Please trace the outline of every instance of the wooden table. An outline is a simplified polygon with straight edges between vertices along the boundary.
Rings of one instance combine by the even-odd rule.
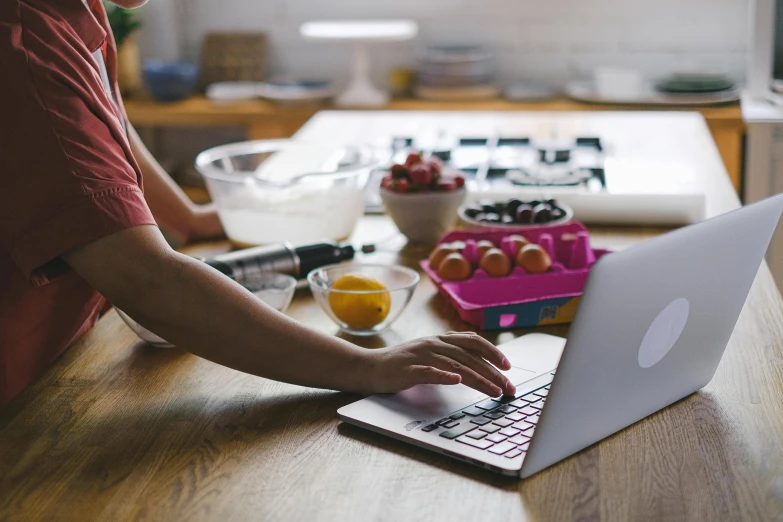
[[[112,311],[0,414],[0,521],[60,520],[218,520],[226,522],[244,520],[328,521],[411,520],[783,520],[783,301],[763,265],[715,378],[705,389],[525,481],[503,478],[430,452],[338,422],[334,411],[356,396],[277,383],[223,368],[181,351],[151,348],[140,342]],[[384,337],[367,342],[370,347],[410,338],[467,327],[424,277],[407,311]],[[381,216],[362,220],[355,241],[390,237],[376,257],[381,261],[399,261],[411,266],[426,252],[399,246],[392,224]],[[595,244],[622,249],[663,231],[630,229],[593,230]],[[316,329],[336,331],[306,291],[299,292],[289,314]],[[705,187],[713,215],[737,206],[737,198],[723,172]],[[504,342],[526,332],[521,330],[485,335],[494,342]],[[222,250],[226,244],[200,246],[200,252]],[[565,335],[566,327],[547,327],[541,331]]]
[[[336,107],[318,105],[299,107],[284,107],[260,100],[246,101],[230,104],[215,104],[203,97],[194,97],[180,102],[163,104],[148,100],[127,100],[125,104],[129,119],[136,125],[157,127],[162,126],[245,126],[249,139],[277,138],[290,136],[318,111]],[[466,111],[582,111],[605,110],[645,110],[645,107],[633,106],[587,104],[565,99],[559,99],[543,102],[514,102],[501,99],[443,102],[409,99],[396,99],[379,109],[413,111],[431,110]],[[736,191],[741,189],[744,160],[743,151],[745,127],[738,104],[709,107],[676,107],[671,110],[696,110],[704,116]]]

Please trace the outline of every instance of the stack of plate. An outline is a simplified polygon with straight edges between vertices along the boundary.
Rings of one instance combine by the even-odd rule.
[[[721,74],[697,73],[675,73],[659,81],[655,87],[658,92],[674,94],[694,94],[713,93],[727,91],[734,88],[734,83],[728,76]]]
[[[263,98],[279,104],[308,104],[327,103],[336,93],[335,89],[330,80],[304,78],[289,76],[278,76],[266,82],[218,82],[208,85],[206,89],[206,95],[213,103],[222,104],[258,98]]]
[[[337,94],[335,88],[329,80],[298,77],[294,76],[278,76],[265,83],[260,92],[262,97],[279,104],[307,104],[326,103]]]
[[[428,99],[467,99],[493,97],[498,95],[500,91],[495,82],[495,66],[492,53],[480,46],[433,46],[424,50],[419,57],[418,62],[417,84],[415,91],[416,97]]]

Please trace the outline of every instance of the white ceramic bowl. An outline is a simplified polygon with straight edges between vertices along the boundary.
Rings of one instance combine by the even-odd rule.
[[[264,302],[273,308],[283,313],[287,310],[292,300],[298,281],[293,277],[285,274],[271,273],[265,273],[249,277],[238,282]],[[144,341],[154,346],[164,348],[172,348],[173,345],[144,327],[118,308],[115,308],[118,314],[129,327]]]
[[[173,345],[144,327],[118,308],[114,307],[120,317],[137,336],[150,345],[161,348],[172,348]]]
[[[482,228],[505,229],[537,228],[560,225],[570,222],[573,218],[574,214],[572,208],[560,202],[556,205],[563,210],[564,214],[561,218],[545,223],[532,223],[528,224],[522,223],[509,223],[511,224],[484,222],[476,220],[466,215],[465,210],[472,205],[469,204],[463,205],[459,208],[458,213],[459,219],[465,228]]]
[[[399,229],[413,243],[433,244],[454,225],[457,219],[457,211],[465,200],[467,191],[463,187],[454,191],[448,192],[429,192],[425,193],[401,194],[384,189],[380,190],[381,198],[387,212]]]

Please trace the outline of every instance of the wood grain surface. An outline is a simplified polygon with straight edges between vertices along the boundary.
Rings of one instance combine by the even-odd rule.
[[[706,388],[525,481],[502,477],[368,431],[339,423],[334,411],[357,396],[278,383],[223,368],[176,349],[156,349],[141,343],[112,311],[0,414],[0,521],[88,521],[271,520],[275,521],[588,520],[783,520],[783,303],[765,264],[759,273],[715,378]],[[453,329],[469,329],[424,277],[408,309],[390,331],[366,344],[371,347]],[[356,233],[356,242],[382,239],[376,259],[414,265],[427,251],[404,246],[385,217],[365,218]],[[298,293],[288,314],[308,325],[333,334],[336,330],[305,289]],[[630,229],[593,230],[594,244],[622,249],[662,231]],[[715,214],[737,205],[725,173],[707,188]],[[486,334],[491,341],[504,342],[530,330]],[[538,330],[565,335],[565,326]],[[216,252],[225,244],[206,246]]]

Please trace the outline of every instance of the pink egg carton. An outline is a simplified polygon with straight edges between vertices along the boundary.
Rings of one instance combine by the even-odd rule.
[[[463,281],[449,281],[441,279],[426,259],[420,263],[422,268],[435,283],[439,290],[457,310],[462,320],[484,330],[490,330],[565,323],[572,321],[590,269],[595,262],[611,251],[591,248],[588,230],[580,222],[570,222],[562,225],[533,227],[453,231],[441,238],[438,244],[462,241],[466,244],[462,254],[474,267],[478,267],[478,253],[476,242],[480,240],[490,240],[513,259],[513,243],[507,236],[518,234],[539,245],[548,252],[553,261],[550,271],[542,274],[530,274],[520,267],[515,267],[510,275],[505,277],[490,277],[484,270],[476,269],[472,277]]]

